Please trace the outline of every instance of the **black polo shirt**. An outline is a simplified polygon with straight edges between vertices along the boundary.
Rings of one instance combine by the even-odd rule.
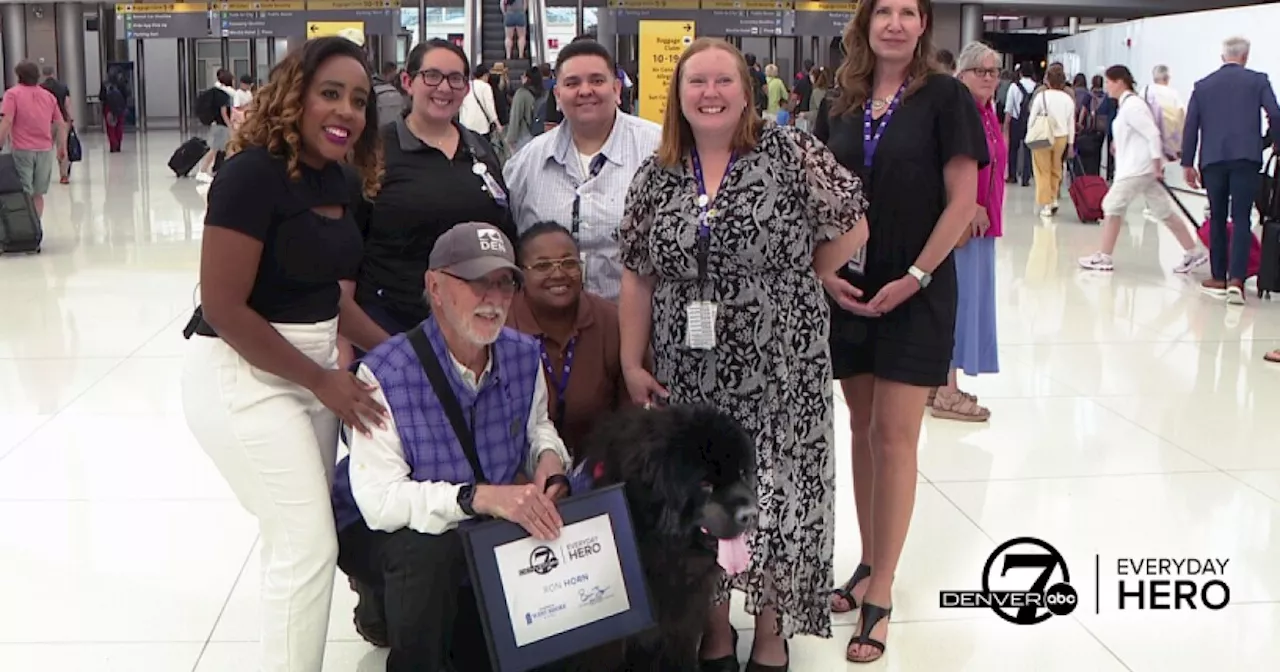
[[[455,123],[461,135],[458,148],[452,159],[414,136],[402,118],[381,128],[386,163],[381,189],[362,224],[365,230],[365,251],[357,285],[357,299],[362,306],[376,306],[395,315],[396,320],[410,325],[426,318],[428,310],[422,296],[429,255],[438,237],[458,223],[479,222],[496,225],[514,242],[516,230],[508,208],[501,168],[486,140]],[[482,166],[504,191],[500,199],[490,192],[476,166]]]

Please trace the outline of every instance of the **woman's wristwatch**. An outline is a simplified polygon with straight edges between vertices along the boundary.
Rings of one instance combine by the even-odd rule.
[[[926,272],[914,265],[913,265],[908,268],[908,274],[917,280],[921,289],[926,288],[931,282],[932,278],[931,274]]]

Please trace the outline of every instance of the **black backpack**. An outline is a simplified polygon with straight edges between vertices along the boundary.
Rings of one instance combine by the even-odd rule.
[[[201,124],[207,125],[211,125],[220,117],[219,108],[219,98],[218,94],[222,92],[214,86],[199,94],[195,102],[195,111],[197,118]]]
[[[545,132],[545,128],[547,120],[549,93],[544,93],[537,101],[535,105],[535,110],[532,121],[530,131],[532,136],[537,136]]]
[[[1035,90],[1027,91],[1020,81],[1016,81],[1012,84],[1023,94],[1018,115],[1011,123],[1011,133],[1016,137],[1020,138],[1025,135],[1029,120],[1029,115],[1034,96]],[[1013,132],[1016,128],[1021,132]]]

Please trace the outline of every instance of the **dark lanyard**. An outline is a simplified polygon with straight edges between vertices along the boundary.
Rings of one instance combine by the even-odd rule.
[[[556,394],[556,404],[554,416],[551,420],[558,430],[562,425],[565,415],[567,387],[571,373],[576,343],[576,336],[571,338],[566,346],[560,376],[553,379],[554,375],[546,345],[545,337],[539,340],[541,362],[548,380],[555,386]]]
[[[868,99],[865,105],[864,116],[864,168],[872,168],[872,162],[880,141],[886,128],[899,105],[910,80],[906,80],[900,87],[883,116],[879,120],[879,124],[873,133],[872,99]]]
[[[695,253],[698,271],[698,279],[700,283],[705,282],[708,270],[710,239],[710,219],[716,212],[710,209],[711,200],[706,191],[705,178],[699,155],[696,149],[691,149],[691,161],[698,192],[697,201],[699,207],[698,224]],[[736,150],[730,157],[720,184],[717,195],[724,189],[737,158]]]
[[[580,210],[581,195],[578,193],[583,183],[597,177],[602,170],[607,160],[603,153],[599,153],[591,160],[590,164],[587,179],[583,181],[575,191],[574,199],[572,203],[571,226],[571,235],[577,242],[581,223]]]

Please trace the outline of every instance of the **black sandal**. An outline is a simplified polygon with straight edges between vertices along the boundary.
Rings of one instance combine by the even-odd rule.
[[[753,659],[749,659],[744,672],[789,672],[789,662],[790,658],[789,647],[789,642],[784,639],[784,648],[787,658],[787,662],[779,666],[765,665],[757,662]]]
[[[740,665],[737,656],[737,648],[739,640],[739,634],[737,630],[731,626],[732,639],[733,645],[733,651],[730,655],[715,659],[703,659],[699,660],[699,666],[700,672],[738,672]]]
[[[847,661],[861,664],[874,662],[880,659],[884,654],[886,647],[885,643],[871,638],[870,634],[879,621],[890,616],[892,608],[885,608],[864,601],[861,608],[860,621],[860,630],[859,635],[850,641],[845,653]],[[880,653],[874,657],[867,659],[854,658],[847,650],[855,644],[866,645],[876,648]]]
[[[848,613],[858,608],[858,604],[853,595],[853,591],[860,582],[871,577],[871,567],[865,564],[859,564],[853,575],[840,587],[833,590],[831,594],[842,599],[849,605],[848,609],[841,610],[835,609],[833,604],[832,613]]]

